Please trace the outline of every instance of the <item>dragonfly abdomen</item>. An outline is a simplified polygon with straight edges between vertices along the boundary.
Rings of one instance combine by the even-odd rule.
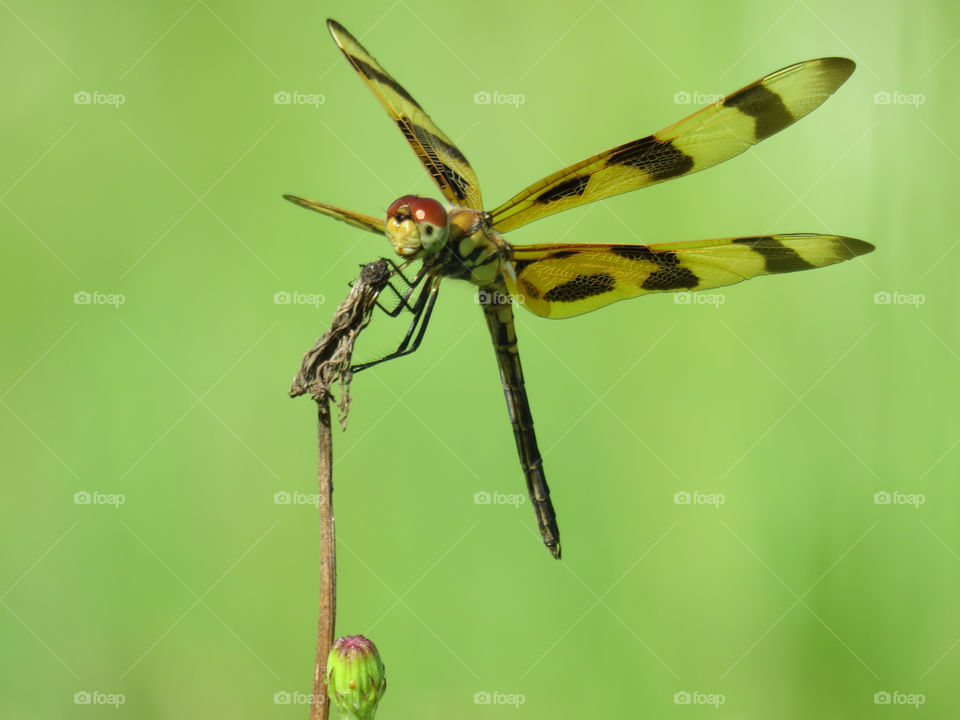
[[[553,556],[559,559],[561,552],[558,528],[540,453],[533,428],[533,421],[527,397],[517,344],[511,299],[505,286],[501,283],[481,288],[480,295],[483,309],[493,343],[509,414],[528,491],[543,541]]]

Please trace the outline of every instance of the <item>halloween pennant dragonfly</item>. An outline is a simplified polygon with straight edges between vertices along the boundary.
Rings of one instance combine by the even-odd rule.
[[[476,284],[494,348],[521,464],[543,542],[554,557],[560,558],[559,532],[537,444],[518,351],[512,307],[514,300],[539,316],[554,318],[573,317],[624,299],[655,292],[694,291],[730,285],[755,276],[814,269],[872,252],[873,246],[861,240],[826,234],[783,234],[657,244],[542,244],[514,247],[500,234],[555,213],[692,173],[730,159],[790,125],[820,106],[852,73],[856,65],[849,59],[832,57],[809,60],[778,70],[657,133],[611,148],[539,180],[494,209],[485,212],[475,172],[464,155],[415,100],[342,25],[330,19],[327,24],[334,41],[399,128],[447,202],[407,194],[392,202],[384,218],[371,216],[295,196],[283,196],[301,206],[388,238],[404,268],[418,259],[423,262],[395,314],[406,307],[415,317],[397,351],[359,369],[412,352],[420,343],[443,278],[458,278]],[[422,282],[416,301],[406,303]]]

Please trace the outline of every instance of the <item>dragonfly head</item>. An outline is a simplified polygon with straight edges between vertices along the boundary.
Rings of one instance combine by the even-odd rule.
[[[442,204],[436,200],[412,195],[405,195],[393,202],[387,211],[386,234],[397,254],[407,259],[412,259],[423,253],[432,253],[442,248],[449,234],[449,225],[446,211]]]

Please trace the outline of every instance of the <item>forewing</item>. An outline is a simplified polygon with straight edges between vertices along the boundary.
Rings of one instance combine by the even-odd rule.
[[[385,220],[381,218],[370,216],[296,196],[287,194],[282,196],[287,200],[302,207],[307,208],[341,221],[358,228],[385,236]]]
[[[832,57],[811,60],[790,66],[767,76],[659,132],[605,151],[540,180],[491,212],[493,228],[505,232],[551,214],[708,168],[735,156],[800,119],[822,104],[853,72],[855,65],[850,59]]]
[[[480,210],[482,206],[482,199],[476,175],[465,157],[449,138],[430,118],[417,102],[342,25],[333,20],[327,20],[329,31],[347,59],[365,82],[397,125],[420,160],[449,202]]]
[[[512,260],[517,280],[509,282],[510,290],[527,309],[544,317],[565,318],[588,312],[617,301],[655,292],[704,290],[733,284],[758,275],[785,273],[826,266],[870,252],[875,248],[864,241],[836,235],[802,234],[785,234],[648,245],[597,245],[567,244],[514,247]]]

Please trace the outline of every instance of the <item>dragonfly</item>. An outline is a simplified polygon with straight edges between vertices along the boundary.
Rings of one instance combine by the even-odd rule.
[[[703,170],[742,153],[815,110],[851,76],[856,63],[842,57],[825,57],[793,64],[764,77],[656,133],[613,147],[540,179],[492,210],[485,210],[476,174],[466,157],[405,88],[338,22],[328,19],[327,26],[337,46],[383,107],[438,187],[443,200],[407,194],[391,202],[384,216],[371,216],[290,194],[286,200],[388,239],[400,262],[394,266],[408,285],[392,315],[408,309],[414,317],[398,350],[373,362],[354,367],[356,371],[415,351],[421,343],[443,279],[450,278],[474,283],[491,338],[527,490],[543,542],[554,558],[561,557],[560,534],[536,438],[520,359],[513,312],[515,303],[544,318],[570,318],[622,300],[658,292],[697,291],[730,285],[752,277],[824,267],[871,252],[875,247],[865,241],[837,235],[810,233],[764,235],[657,244],[551,243],[514,246],[502,234],[553,214]],[[401,273],[418,260],[422,264],[410,280]]]

